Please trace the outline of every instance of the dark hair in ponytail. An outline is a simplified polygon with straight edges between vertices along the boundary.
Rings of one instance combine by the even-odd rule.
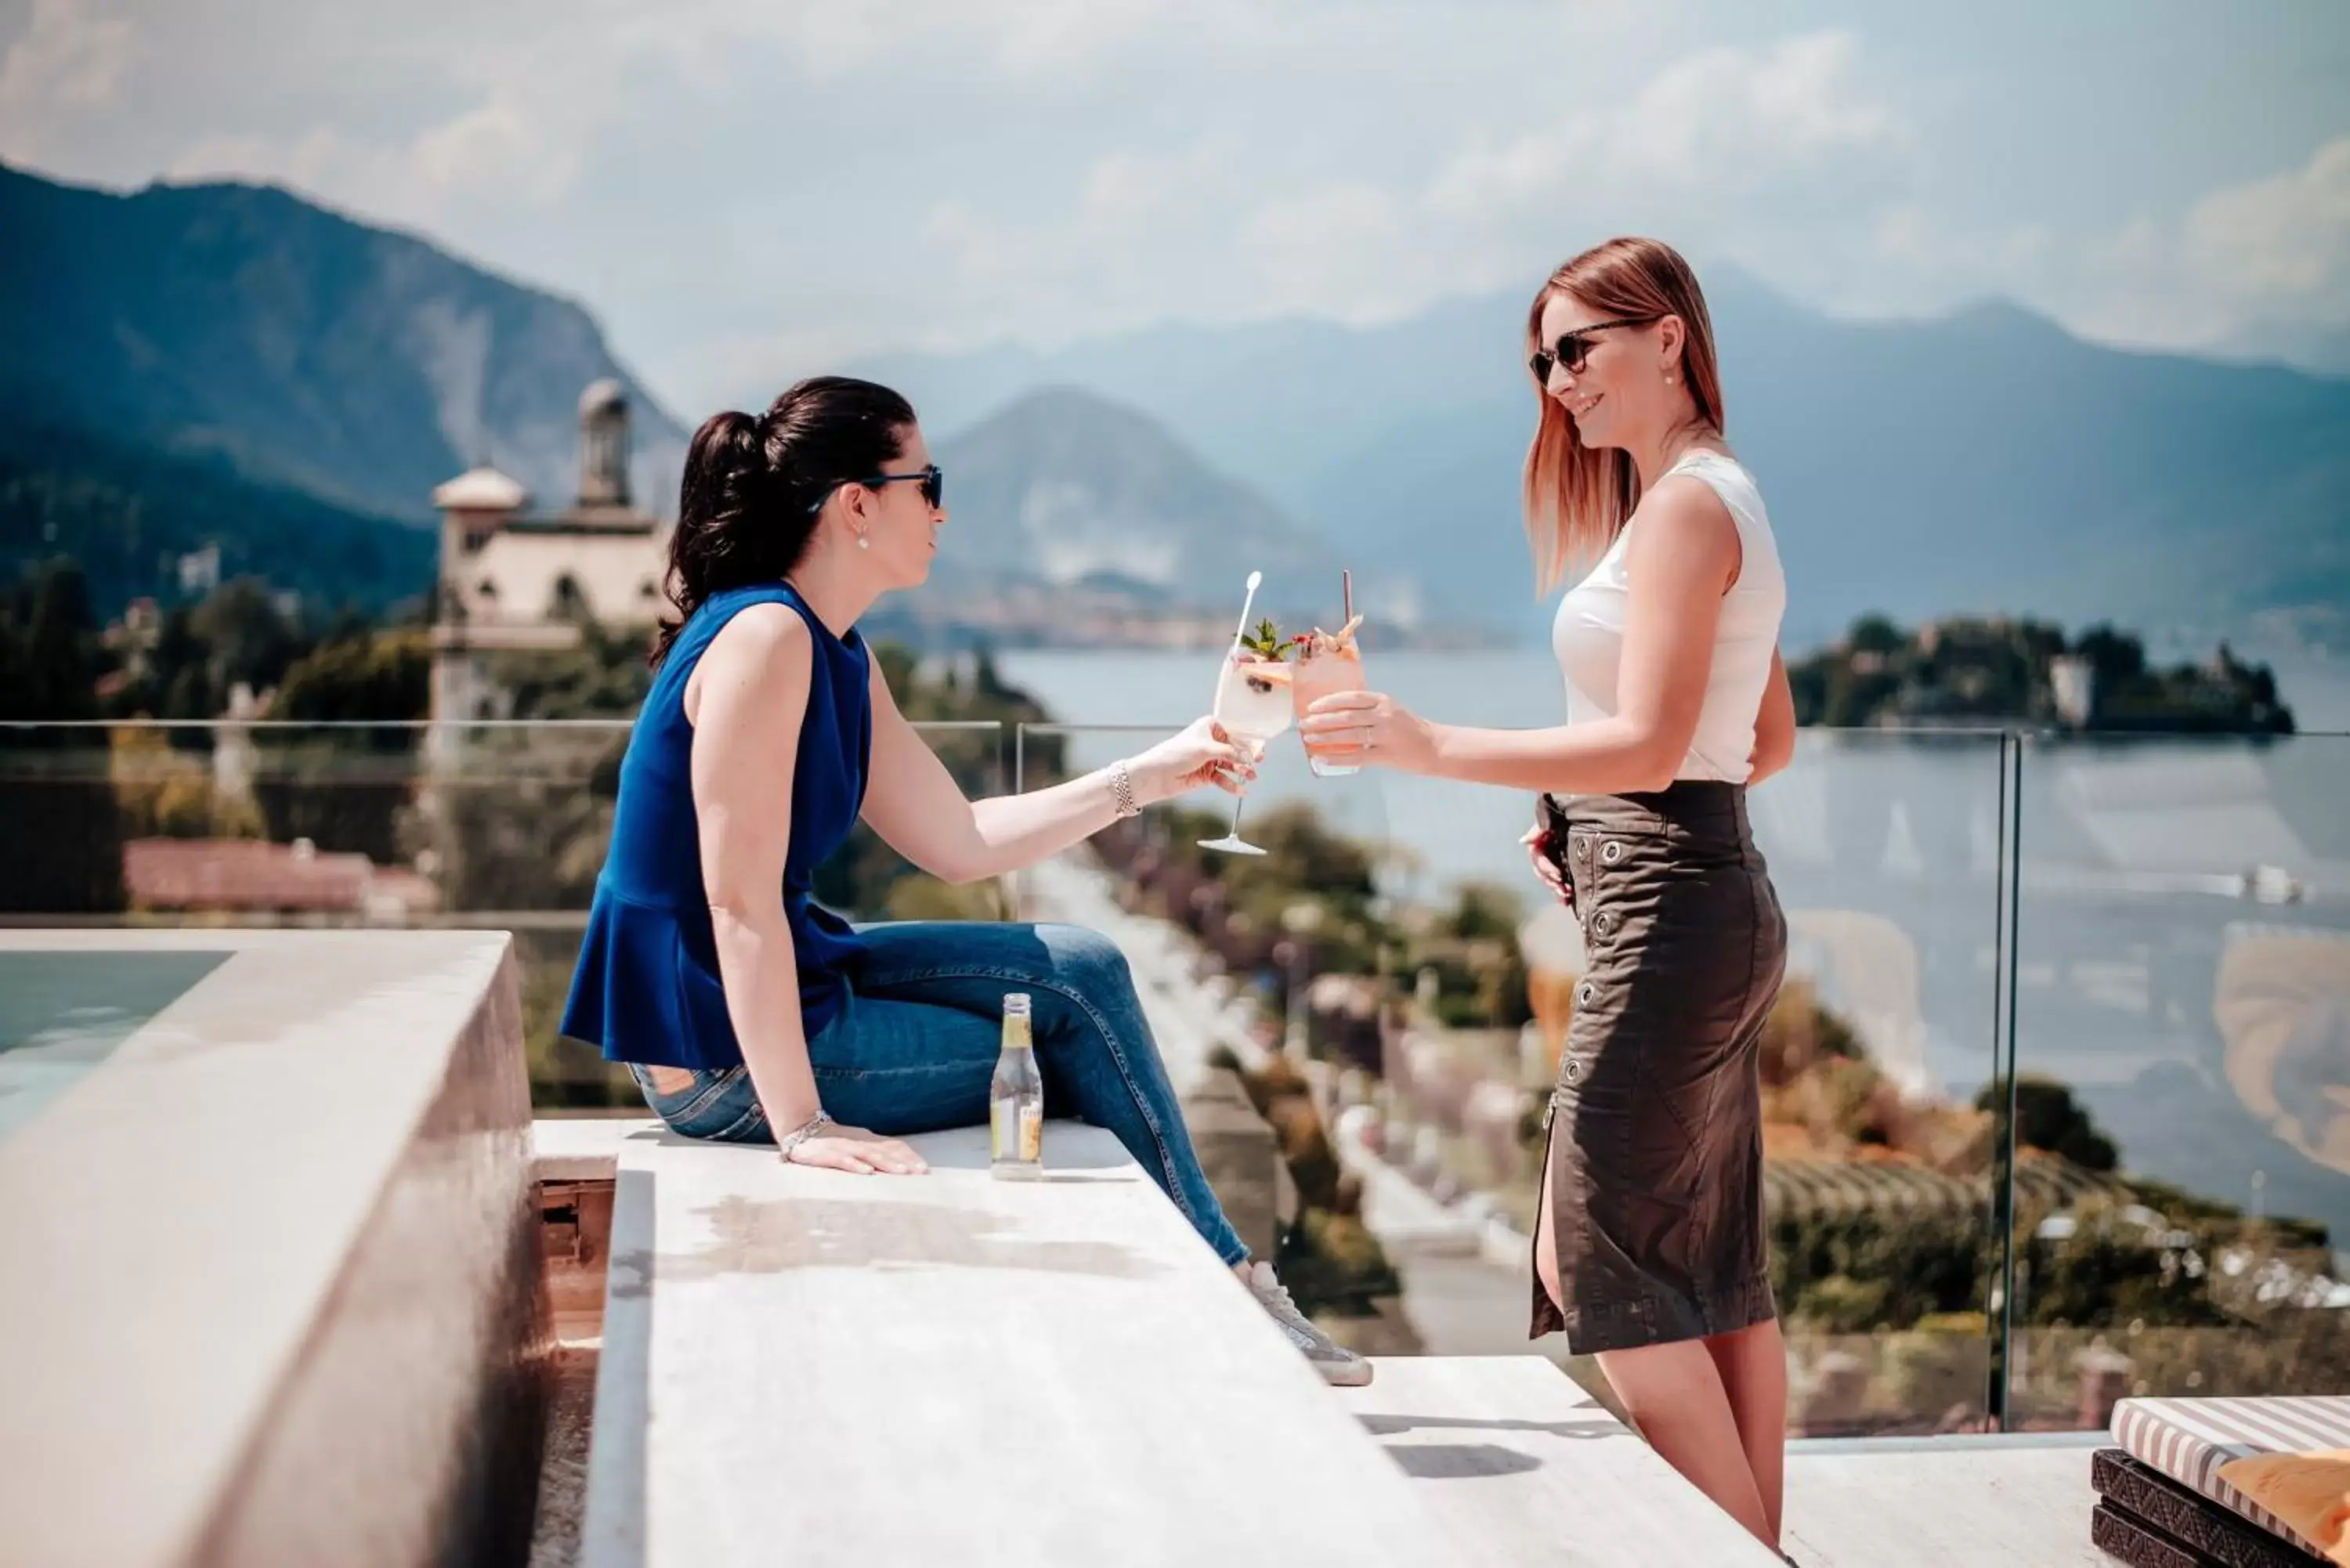
[[[711,596],[732,588],[782,579],[799,563],[824,503],[837,486],[879,473],[899,455],[915,411],[900,394],[873,382],[840,377],[818,377],[795,383],[761,417],[728,410],[706,420],[692,438],[683,472],[679,515],[670,540],[667,587],[677,617],[662,618],[650,662],[659,667],[683,625]]]

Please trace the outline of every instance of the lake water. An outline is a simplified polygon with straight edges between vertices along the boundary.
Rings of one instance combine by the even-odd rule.
[[[997,664],[1013,682],[1031,691],[1061,722],[1109,724],[1189,718],[1208,707],[1218,667],[1215,655],[1202,652],[1039,649],[1000,653]],[[1467,651],[1409,650],[1367,656],[1370,680],[1430,717],[1477,725],[1540,725],[1564,720],[1564,699],[1557,668],[1546,650],[1529,647]],[[2272,660],[2282,695],[2304,733],[2350,733],[2350,664],[2305,654]]]
[[[2018,1069],[2070,1083],[2134,1170],[2246,1207],[2319,1218],[2350,1239],[2350,737],[2336,733],[2272,742],[2147,740],[2032,742],[2022,753],[2015,1046]],[[1791,966],[1856,1024],[1877,1063],[1913,1092],[1968,1100],[1994,1075],[2002,760],[1999,738],[1806,732],[1791,770],[1754,792],[1751,812],[1794,930]],[[1400,895],[1431,898],[1471,877],[1514,888],[1530,912],[1544,902],[1516,839],[1532,819],[1532,795],[1369,771],[1346,780],[1314,779],[1294,738],[1277,741],[1252,801],[1311,800],[1341,830],[1392,846],[1387,886]],[[1213,654],[1021,651],[1000,656],[1001,671],[1067,722],[1181,724],[1208,707],[1217,666]],[[1480,725],[1541,726],[1564,717],[1556,670],[1541,649],[1368,654],[1370,681],[1431,718]],[[2324,666],[2279,671],[2304,730],[2350,729],[2350,679]],[[1078,735],[1072,761],[1087,768],[1136,750],[1143,736]]]
[[[1343,780],[1312,776],[1294,735],[1274,745],[1252,798],[1260,804],[1306,798],[1342,831],[1398,845],[1413,863],[1398,873],[1409,888],[1473,878],[1523,882],[1528,874],[1517,837],[1534,819],[1533,795],[1373,771]],[[1930,741],[1898,736],[1833,737],[1806,734],[1794,769],[1754,795],[1757,834],[1799,861],[1850,858],[1853,850],[1831,851],[1821,842],[1831,805],[1856,794],[1902,804],[1910,836],[1943,830],[1918,818],[1929,811],[1958,808],[1941,781],[1952,767],[1981,775],[1969,797],[1969,833],[1996,832],[1997,741]],[[1209,708],[1218,665],[1213,654],[1099,650],[1014,650],[997,658],[1002,673],[1067,724],[1182,724]],[[1450,722],[1480,726],[1535,727],[1564,721],[1564,699],[1555,665],[1543,649],[1513,649],[1459,652],[1408,651],[1367,657],[1367,677],[1419,713]],[[2309,793],[2350,799],[2350,741],[2312,735],[2261,754],[2297,758],[2271,786],[2283,789],[2294,812],[2324,805]],[[2314,663],[2282,679],[2304,731],[2350,731],[2350,672]],[[2244,858],[2275,847],[2258,812],[2213,825],[2188,858],[2222,872],[2244,869]],[[1132,752],[1148,738],[1128,732],[1075,736],[1072,761],[1089,769]],[[2141,769],[2161,772],[2162,743],[2130,741],[2106,751]],[[2210,744],[2191,742],[2176,753],[2201,770],[2214,753]],[[2090,748],[2061,747],[2048,757],[2085,755]],[[2223,750],[2251,756],[2251,750],[2225,742]]]

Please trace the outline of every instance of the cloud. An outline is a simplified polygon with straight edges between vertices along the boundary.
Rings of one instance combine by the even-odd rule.
[[[1301,175],[1230,135],[1209,137],[1175,154],[1099,154],[1069,188],[1061,211],[1009,221],[960,196],[936,205],[927,234],[951,258],[960,295],[996,320],[1051,314],[1051,327],[1020,334],[1035,344],[1177,317],[1227,320],[1300,312],[1365,325],[1402,317],[1442,297],[1499,286],[1554,265],[1564,244],[1645,222],[1659,230],[1700,229],[1720,247],[1724,229],[1783,237],[1788,249],[1817,243],[1824,204],[1836,223],[1863,223],[1876,192],[1897,193],[1909,132],[1892,109],[1868,91],[1859,47],[1847,34],[1818,34],[1751,50],[1718,47],[1670,60],[1630,94],[1505,139],[1473,130],[1419,179]]]
[[[1021,320],[1024,338],[1041,348],[1170,317],[1211,320],[1251,314],[1252,280],[1233,260],[1233,186],[1248,182],[1245,151],[1232,137],[1214,134],[1164,156],[1126,151],[1098,154],[1082,168],[1059,213],[995,214],[958,197],[941,202],[930,213],[924,234],[948,263],[934,302],[941,309],[928,346],[960,347],[972,338],[1001,337],[1004,319]]]
[[[113,106],[137,52],[133,30],[129,20],[101,16],[83,0],[34,0],[27,28],[0,60],[0,156],[19,161],[44,158],[63,121]]]
[[[2260,353],[2338,370],[2336,337],[2350,325],[2350,136],[2325,141],[2303,164],[2209,192],[2168,213],[2139,213],[2106,229],[2065,230],[2041,223],[1970,234],[1911,206],[1888,212],[1874,237],[1878,256],[1938,289],[2008,294],[2046,310],[2084,337],[2124,346],[2221,355]]]
[[[462,111],[402,138],[377,140],[359,140],[330,126],[317,126],[287,137],[225,133],[197,140],[165,171],[181,180],[234,178],[279,182],[340,201],[359,202],[370,217],[426,226],[445,222],[468,204],[494,207],[517,202],[544,208],[569,195],[578,183],[598,125],[598,116],[574,104],[530,99],[503,88]]]
[[[924,52],[947,54],[967,66],[974,61],[1017,78],[1066,73],[1140,36],[1174,17],[1174,0],[839,0],[821,4],[744,5],[739,0],[690,0],[663,8],[664,48],[705,57],[755,39],[779,45],[795,62],[819,77],[836,77]]]
[[[1523,286],[1571,251],[1613,233],[1648,232],[1843,313],[1915,314],[2002,292],[2110,340],[2206,347],[2350,322],[2344,251],[2350,126],[2275,64],[2274,29],[2217,28],[2215,45],[2263,113],[2180,118],[2214,64],[2134,34],[2099,42],[2100,80],[2144,67],[2135,97],[2080,91],[2080,46],[2055,22],[1993,45],[1927,12],[1879,7],[1846,27],[1783,36],[1739,0],[848,0],[777,5],[766,0],[413,0],[398,9],[320,6],[296,0],[0,0],[0,156],[101,185],[221,175],[277,180],[355,213],[421,228],[453,248],[589,302],[624,350],[679,406],[701,406],[808,359],[1010,339],[1040,348],[1161,322],[1227,323],[1297,313],[1374,324],[1458,295]],[[2350,22],[2309,22],[2294,51],[2319,58]],[[2196,188],[2193,167],[2250,171],[2217,191]],[[2279,142],[2285,123],[2317,126],[2311,141]]]
[[[2191,279],[2248,317],[2291,316],[2333,327],[2350,325],[2350,136],[2324,143],[2302,168],[2212,192],[2198,202],[2184,220],[2182,242],[2184,256]]]
[[[1854,35],[1824,31],[1752,47],[1718,46],[1671,57],[1622,98],[1588,104],[1513,136],[1474,135],[1436,171],[1419,198],[1412,231],[1427,252],[1419,270],[1433,281],[1451,273],[1463,289],[1541,272],[1584,245],[1617,233],[1651,233],[1703,257],[1727,256],[1798,292],[1835,294],[1853,257],[1911,196],[1916,131],[1888,99]]]
[[[1843,202],[1883,183],[1908,147],[1910,133],[1892,109],[1870,92],[1857,40],[1847,33],[1829,32],[1786,39],[1762,51],[1718,46],[1675,61],[1656,74],[1627,102],[1581,109],[1532,132],[1471,148],[1452,161],[1430,193],[1435,210],[1463,218],[1506,219],[1513,215],[1643,198],[1678,204],[1689,198],[1754,210],[1828,190]]]
[[[363,39],[338,39],[318,62],[319,73],[348,73],[356,103],[348,109],[314,99],[264,129],[224,129],[189,140],[162,171],[173,179],[238,178],[282,182],[373,218],[439,229],[463,226],[466,220],[510,220],[517,211],[546,211],[576,194],[608,129],[628,114],[630,62],[613,47],[615,37],[543,31],[511,13],[474,32],[470,47],[438,57],[416,55],[410,45],[378,51]],[[365,113],[370,91],[390,97],[394,113]]]
[[[704,346],[684,368],[683,379],[694,386],[726,389],[735,403],[755,410],[790,382],[805,375],[835,371],[851,367],[870,350],[870,337],[858,329],[817,323],[762,334],[723,336]],[[690,427],[708,410],[699,402],[675,410]]]
[[[1256,314],[1326,317],[1361,327],[1399,321],[1441,298],[1487,291],[1529,276],[1535,264],[1430,212],[1425,195],[1401,195],[1366,182],[1344,180],[1265,200],[1248,218],[1237,236]]]
[[[1239,235],[1240,248],[1256,271],[1263,303],[1269,311],[1332,316],[1356,325],[1369,325],[1407,313],[1422,300],[1430,279],[1414,276],[1409,260],[1419,253],[1403,243],[1412,216],[1407,203],[1387,190],[1366,182],[1345,180],[1293,197],[1265,202],[1248,218]]]
[[[1006,68],[1021,75],[1067,71],[1118,46],[1130,42],[1172,16],[1176,7],[1168,0],[1020,0],[1019,4],[1001,8],[974,6],[966,0],[944,0],[937,7],[941,18],[970,25],[975,21],[992,40],[995,58]]]

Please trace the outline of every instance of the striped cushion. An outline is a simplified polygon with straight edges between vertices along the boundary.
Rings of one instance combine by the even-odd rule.
[[[2231,1459],[2257,1455],[2350,1448],[2350,1396],[2206,1399],[2135,1398],[2121,1400],[2115,1407],[2112,1428],[2116,1443],[2147,1465],[2308,1551],[2323,1551],[2220,1478],[2217,1471]]]

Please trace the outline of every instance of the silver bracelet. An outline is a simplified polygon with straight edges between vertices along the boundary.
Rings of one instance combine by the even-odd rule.
[[[1108,769],[1117,818],[1122,820],[1140,815],[1141,808],[1136,798],[1129,769],[1126,760],[1113,762]]]
[[[816,1136],[825,1127],[834,1124],[834,1118],[827,1112],[820,1109],[813,1117],[779,1139],[777,1145],[779,1157],[787,1161],[796,1147]]]

